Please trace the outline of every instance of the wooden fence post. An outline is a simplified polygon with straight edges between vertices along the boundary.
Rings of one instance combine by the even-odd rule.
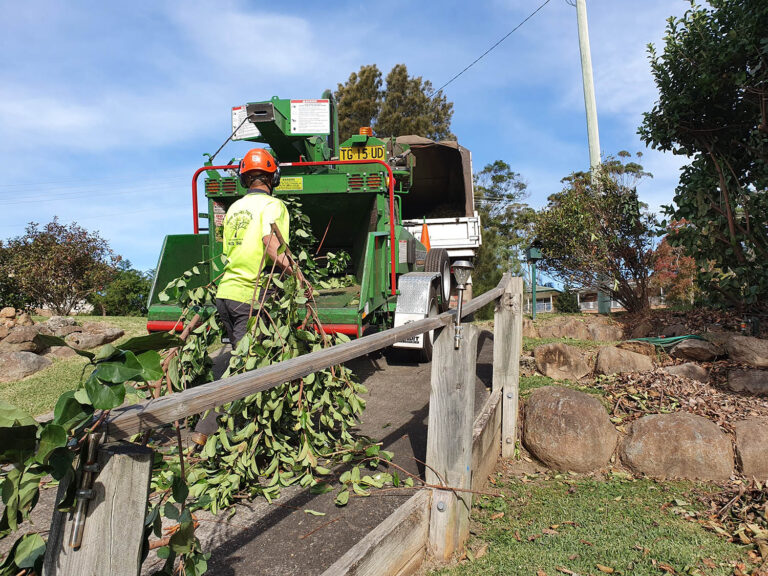
[[[82,544],[77,550],[71,548],[69,542],[73,521],[73,514],[54,511],[51,526],[43,572],[45,576],[138,576],[141,565],[141,552],[145,515],[153,461],[153,451],[137,444],[108,444],[98,450],[99,471],[93,484],[93,497],[89,503]],[[62,482],[59,488],[58,500],[66,489]]]
[[[494,321],[493,378],[493,390],[502,390],[502,458],[513,458],[515,451],[519,397],[519,372],[520,352],[522,344],[522,302],[523,282],[521,277],[512,277],[509,281],[502,296],[496,303]]]
[[[463,337],[459,350],[454,349],[455,326],[451,324],[435,333],[431,374],[431,387],[427,444],[426,479],[429,484],[443,484],[453,487],[470,489],[473,435],[476,354],[478,337],[478,329],[470,324],[463,325]],[[430,515],[429,542],[431,554],[439,561],[448,561],[453,553],[462,549],[469,534],[469,517],[471,505],[471,494],[467,492],[453,492],[446,490],[433,490]]]

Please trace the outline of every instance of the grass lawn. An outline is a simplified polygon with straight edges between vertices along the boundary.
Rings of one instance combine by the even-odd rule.
[[[726,576],[732,574],[734,562],[747,562],[746,550],[668,511],[677,499],[691,503],[686,494],[695,484],[682,482],[666,483],[615,477],[604,481],[566,475],[537,475],[533,481],[525,482],[518,478],[503,477],[499,473],[496,486],[489,489],[504,493],[504,498],[474,497],[469,558],[458,565],[429,573],[433,575],[510,575],[553,576],[563,574],[595,575],[606,573],[636,575],[686,574],[704,576]],[[474,555],[484,548],[486,553],[474,560]]]
[[[53,364],[47,368],[22,380],[4,383],[0,383],[0,399],[10,403],[24,410],[30,415],[35,416],[49,412],[53,409],[58,398],[63,392],[76,388],[79,382],[84,369],[88,363],[85,358],[78,356],[74,358],[60,359],[53,359]],[[146,334],[146,317],[121,317],[81,316],[76,319],[81,323],[88,322],[105,322],[120,327],[125,331],[125,335],[115,343],[119,343],[129,338]],[[43,317],[35,317],[35,321],[45,321]]]

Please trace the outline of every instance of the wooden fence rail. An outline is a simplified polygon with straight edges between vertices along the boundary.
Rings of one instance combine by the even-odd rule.
[[[165,425],[245,397],[258,392],[266,391],[290,381],[390,346],[399,341],[448,325],[454,321],[456,310],[451,310],[437,316],[413,322],[319,351],[304,355],[249,372],[205,384],[174,394],[115,409],[111,413],[105,423],[108,438],[114,440],[127,438],[138,433]],[[472,300],[463,307],[462,315],[466,316],[497,299],[504,293],[509,277],[505,276],[497,287]]]
[[[110,529],[119,513],[105,505],[120,493],[124,507],[139,519],[143,518],[148,488],[144,453],[136,457],[135,471],[115,477],[115,470],[126,467],[114,454],[114,442],[197,414],[384,348],[412,336],[435,330],[427,445],[427,480],[434,485],[444,484],[448,489],[434,489],[428,499],[416,498],[406,508],[412,523],[394,522],[393,527],[384,526],[376,533],[385,534],[390,546],[385,564],[380,563],[381,553],[371,552],[375,544],[366,540],[345,555],[331,570],[334,574],[394,574],[420,560],[414,550],[430,551],[434,558],[445,561],[462,548],[468,536],[471,493],[449,488],[467,489],[479,482],[472,474],[489,472],[498,456],[499,437],[506,457],[514,451],[518,403],[519,356],[522,339],[522,279],[504,275],[498,286],[465,304],[462,316],[466,316],[495,301],[493,390],[479,421],[474,420],[474,395],[478,334],[476,326],[466,325],[459,349],[454,349],[454,310],[252,371],[192,388],[179,393],[115,409],[104,422],[104,433],[110,442],[99,451],[102,470],[94,485],[95,493],[103,495],[89,507],[84,544],[76,551],[67,548],[65,533],[71,525],[71,518],[54,511],[44,576],[100,576],[104,574],[137,575],[141,567],[142,530],[123,533],[120,543],[120,562],[94,563],[93,556],[113,548],[116,533]],[[355,558],[358,548],[373,554],[366,562]],[[364,564],[372,569],[357,570]],[[428,517],[428,530],[422,529]],[[423,502],[429,507],[420,512]]]

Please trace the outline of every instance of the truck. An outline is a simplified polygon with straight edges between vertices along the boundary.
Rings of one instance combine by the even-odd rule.
[[[456,292],[451,273],[451,261],[472,259],[480,243],[480,221],[474,209],[470,152],[455,142],[436,142],[416,136],[375,137],[369,126],[340,143],[337,104],[328,90],[320,99],[273,99],[232,107],[232,139],[264,144],[279,162],[282,177],[274,195],[299,197],[314,236],[322,239],[320,255],[344,250],[351,256],[347,275],[354,276],[354,284],[338,289],[320,289],[311,303],[325,332],[358,337],[370,331],[385,329],[441,313],[455,301]],[[196,265],[201,273],[191,279],[190,287],[215,281],[224,270],[221,261],[224,218],[228,207],[248,191],[240,185],[235,162],[215,166],[211,155],[192,177],[193,233],[165,236],[149,297],[147,327],[148,331],[182,330],[180,303],[161,301],[159,295],[168,283]],[[431,360],[433,335],[429,333],[395,344],[416,353],[421,360]],[[205,211],[199,211],[198,178],[204,174]],[[421,236],[426,223],[429,241]]]

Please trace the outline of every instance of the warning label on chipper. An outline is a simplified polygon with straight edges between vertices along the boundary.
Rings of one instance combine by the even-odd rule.
[[[325,134],[330,134],[330,101],[327,99],[311,99],[307,100],[291,100],[290,108],[291,118],[291,134],[296,135]]]
[[[233,140],[239,140],[258,137],[261,134],[255,124],[246,120],[247,115],[246,106],[232,107],[232,129],[234,132]]]

